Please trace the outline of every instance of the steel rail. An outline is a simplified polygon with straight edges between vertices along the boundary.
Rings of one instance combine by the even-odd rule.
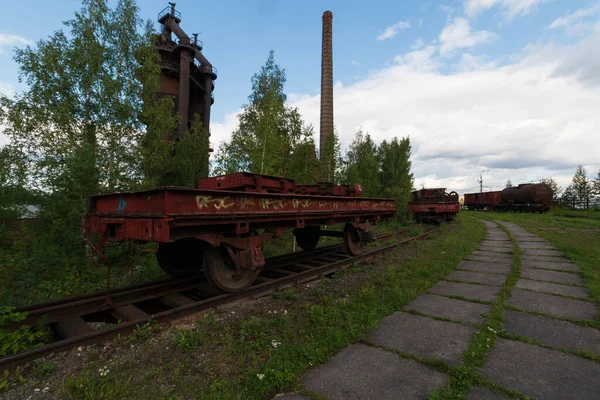
[[[62,320],[72,316],[76,316],[105,311],[122,306],[189,290],[200,287],[209,295],[216,295],[215,291],[207,284],[203,275],[199,274],[188,278],[164,279],[152,282],[93,292],[77,296],[37,304],[16,309],[15,312],[28,312],[29,314],[25,320],[8,325],[7,329],[15,329],[19,326],[27,325],[32,326],[41,321],[48,324]],[[343,248],[343,244],[334,243],[330,245],[323,246],[310,251],[301,251],[272,257],[266,260],[265,272],[287,264],[327,255]],[[401,229],[384,233],[377,236],[378,240],[383,239],[403,233],[407,229]]]
[[[126,321],[114,326],[80,336],[75,336],[53,342],[43,346],[27,350],[23,352],[0,358],[0,371],[13,369],[28,362],[48,354],[63,351],[78,345],[87,345],[96,343],[133,332],[138,325],[146,323],[150,320],[164,322],[171,321],[219,307],[227,304],[231,304],[246,298],[257,298],[291,286],[297,283],[304,283],[331,274],[343,266],[354,263],[358,261],[385,253],[405,243],[422,238],[440,228],[433,228],[425,233],[378,248],[366,251],[360,255],[347,257],[283,277],[272,279],[266,282],[254,285],[242,292],[235,293],[221,294],[168,310],[152,314],[147,317]],[[382,234],[377,238],[383,238],[392,236],[398,232]],[[341,245],[326,246],[331,249]]]

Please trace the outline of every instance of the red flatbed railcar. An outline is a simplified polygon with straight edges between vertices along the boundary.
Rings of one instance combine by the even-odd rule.
[[[435,188],[431,189],[423,189],[412,192],[412,198],[408,205],[408,209],[413,213],[417,222],[436,221],[434,222],[449,221],[455,219],[457,214],[460,210],[459,195],[455,192],[446,193],[446,188]]]
[[[166,187],[143,191],[106,194],[91,197],[87,219],[87,232],[101,235],[98,242],[92,245],[99,254],[105,242],[131,240],[142,243],[158,242],[157,259],[162,269],[174,276],[187,276],[203,270],[208,281],[223,291],[233,292],[245,289],[255,280],[265,262],[260,246],[263,242],[292,228],[299,246],[305,250],[315,249],[321,236],[343,237],[346,248],[350,254],[360,254],[362,243],[374,239],[369,231],[369,223],[392,217],[396,214],[395,200],[386,198],[359,198],[360,186],[353,187],[319,184],[314,186],[296,185],[293,180],[245,173],[239,173],[199,180],[199,189]],[[344,232],[320,230],[320,225],[331,225],[345,222]]]

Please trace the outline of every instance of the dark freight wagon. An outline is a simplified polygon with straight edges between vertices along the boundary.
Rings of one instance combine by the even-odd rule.
[[[464,195],[464,208],[468,210],[516,211],[545,212],[549,210],[552,204],[553,194],[552,188],[546,184],[522,184],[518,186],[506,188],[501,191],[497,191],[478,193],[469,193]]]

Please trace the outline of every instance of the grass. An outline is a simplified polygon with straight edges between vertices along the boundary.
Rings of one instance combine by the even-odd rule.
[[[335,293],[331,288],[311,289],[311,300],[294,302],[295,308],[277,314],[255,315],[234,325],[224,325],[209,319],[200,323],[205,329],[202,337],[215,338],[226,351],[219,357],[235,367],[228,375],[216,376],[212,383],[201,388],[189,384],[189,376],[181,378],[180,382],[174,384],[178,389],[176,394],[186,397],[194,394],[201,398],[238,398],[251,399],[268,398],[281,391],[294,389],[302,372],[312,367],[326,362],[330,357],[349,344],[360,340],[366,332],[374,327],[386,316],[396,311],[456,267],[459,261],[476,247],[483,234],[483,227],[479,221],[466,217],[454,228],[443,225],[441,234],[434,234],[435,241],[412,243],[417,255],[409,257],[402,263],[397,262],[400,251],[384,259],[389,268],[366,284],[351,291],[342,289]],[[283,294],[281,299],[289,299],[288,295]]]
[[[462,215],[457,223],[442,226],[439,232],[430,235],[432,240],[413,242],[380,258],[351,266],[317,283],[285,290],[273,298],[248,303],[249,312],[243,315],[237,308],[217,310],[200,316],[192,328],[166,328],[153,325],[139,325],[132,337],[116,339],[114,353],[99,352],[93,348],[81,357],[82,364],[74,375],[67,378],[55,397],[91,399],[117,398],[162,399],[194,398],[207,399],[255,399],[272,398],[276,393],[297,389],[299,378],[304,371],[321,364],[349,344],[359,341],[386,316],[396,311],[437,282],[456,267],[462,259],[476,248],[484,233],[483,224],[476,218]],[[41,366],[40,373],[49,368]]]

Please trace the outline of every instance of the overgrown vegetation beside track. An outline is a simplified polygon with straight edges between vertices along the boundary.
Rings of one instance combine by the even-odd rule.
[[[196,321],[180,322],[174,328],[140,327],[143,331],[152,330],[151,334],[114,342],[105,351],[103,346],[82,349],[80,357],[73,353],[68,358],[77,360],[77,367],[71,366],[53,374],[52,392],[64,397],[105,398],[109,392],[124,398],[236,398],[251,399],[270,398],[278,392],[294,389],[299,377],[305,370],[325,362],[334,354],[350,343],[360,340],[386,316],[396,311],[456,267],[460,260],[476,248],[484,232],[482,223],[476,218],[460,216],[458,222],[442,226],[440,232],[431,234],[428,241],[415,242],[381,258],[351,266],[336,272],[331,278],[288,289],[268,298],[243,303],[238,306],[203,315]]]

